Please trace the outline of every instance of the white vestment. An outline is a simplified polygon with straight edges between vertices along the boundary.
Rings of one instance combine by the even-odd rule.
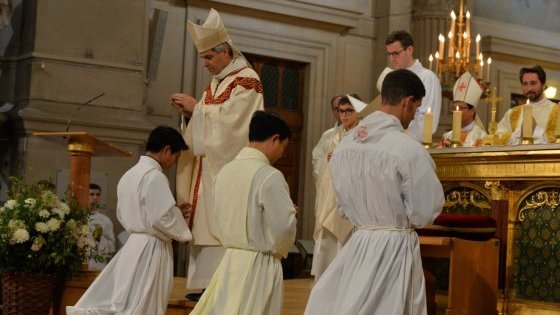
[[[335,124],[335,126],[325,131],[321,136],[318,142],[312,151],[312,158],[313,174],[315,178],[317,178],[320,170],[321,170],[326,159],[325,158],[328,152],[331,151],[334,147],[331,148],[333,139],[339,137],[343,127]]]
[[[191,314],[218,315],[253,315],[257,314],[280,315],[282,306],[283,280],[280,258],[286,256],[295,239],[296,227],[295,208],[290,198],[288,186],[281,172],[270,165],[268,159],[261,151],[246,146],[233,161],[225,165],[217,175],[215,185],[216,224],[219,229],[219,238],[226,251],[207,289]]]
[[[96,251],[98,255],[107,256],[115,252],[115,238],[113,230],[113,226],[112,222],[110,218],[97,210],[92,212],[88,225],[93,232],[96,229],[101,229],[102,233],[100,239],[95,241],[96,245],[95,251]],[[105,267],[107,263],[101,262],[96,262],[95,257],[91,257],[88,262],[88,266],[89,270],[101,270]]]
[[[433,124],[432,133],[435,133],[439,124],[439,120],[442,103],[442,95],[440,82],[435,73],[428,69],[424,68],[418,60],[415,60],[415,63],[407,69],[415,73],[421,80],[424,86],[426,93],[422,100],[421,105],[416,111],[414,119],[410,124],[407,130],[408,135],[420,142],[423,138],[423,133],[424,117],[429,107],[433,117]]]
[[[558,131],[558,123],[557,119],[558,113],[558,104],[555,103],[545,98],[537,102],[531,102],[528,104],[532,105],[533,117],[535,119],[537,126],[534,126],[533,136],[535,144],[552,143],[555,141],[554,137]],[[498,129],[496,133],[499,135],[501,144],[516,145],[521,143],[521,130],[523,118],[523,106],[520,105],[508,110],[498,124]]]
[[[471,123],[461,129],[461,138],[465,136],[461,146],[466,147],[480,146],[487,135],[486,131],[477,124],[474,119]],[[442,135],[442,140],[450,144],[452,140],[452,129]]]
[[[431,223],[441,212],[444,199],[442,187],[435,173],[435,164],[425,149],[416,141],[405,134],[401,124],[394,116],[377,111],[362,120],[359,124],[336,148],[330,162],[331,172],[341,212],[355,224],[357,228],[340,252],[313,288],[304,314],[371,315],[404,314],[411,315],[426,314],[425,288],[418,236],[413,229]]]
[[[315,276],[315,281],[317,281],[342,248],[354,227],[352,223],[342,216],[339,210],[332,181],[327,154],[333,151],[343,137],[351,131],[344,131],[344,127],[341,126],[336,134],[332,137],[328,143],[324,143],[325,154],[322,158],[320,170],[316,178],[315,224],[313,237],[315,242],[313,256],[311,274]]]
[[[127,242],[113,258],[75,305],[67,307],[67,315],[114,315],[143,315],[147,314],[164,315],[166,311],[173,280],[173,266],[172,239],[184,242],[191,240],[192,236],[179,209],[175,206],[176,202],[169,187],[169,183],[157,161],[147,156],[141,156],[139,162],[124,174],[118,183],[117,192],[118,197],[117,216],[124,228],[131,233]]]
[[[183,152],[177,166],[177,198],[179,203],[188,202],[192,204],[192,215],[189,222],[192,226],[193,240],[190,252],[187,287],[191,289],[202,289],[206,287],[223,254],[223,250],[217,238],[218,231],[213,221],[213,183],[216,175],[223,166],[234,158],[241,149],[248,144],[248,131],[253,112],[263,109],[262,85],[256,72],[246,64],[243,58],[236,58],[211,80],[195,109],[183,136],[191,149]]]

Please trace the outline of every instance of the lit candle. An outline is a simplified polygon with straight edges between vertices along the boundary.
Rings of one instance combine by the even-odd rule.
[[[439,52],[436,52],[435,55],[436,62],[436,66],[435,69],[436,69],[435,73],[439,74],[438,70],[439,63],[438,61],[440,57]]]
[[[455,61],[456,65],[456,74],[457,78],[459,76],[460,68],[460,55],[458,50],[455,55],[456,59]]]
[[[440,58],[444,59],[443,58],[444,54],[444,45],[445,39],[443,35],[441,34],[439,34],[439,50],[438,50]]]
[[[470,36],[470,13],[467,9],[466,16],[466,31],[469,36]]]
[[[461,124],[462,117],[462,113],[458,106],[455,107],[457,108],[453,111],[452,130],[452,142],[460,142]]]
[[[527,102],[523,107],[523,114],[522,137],[524,138],[528,138],[532,137],[533,130],[532,121],[533,123],[532,107],[529,103],[528,99]]]
[[[451,14],[451,28],[450,33],[451,33],[453,37],[455,33],[455,31],[456,15],[454,11],[452,9],[450,16]]]
[[[432,71],[433,62],[433,56],[431,53],[429,56],[429,68],[432,72],[433,70]]]
[[[463,43],[464,43],[463,47],[464,47],[463,51],[463,55],[466,60],[467,64],[469,61],[469,47],[468,38],[468,34],[469,33],[465,32],[463,34]]]
[[[491,63],[492,61],[490,56],[487,60],[487,74],[486,81],[489,82],[490,82],[490,73]]]
[[[431,144],[432,142],[432,132],[433,120],[433,116],[431,112],[431,107],[427,107],[429,108],[424,116],[424,124],[423,143],[427,144]]]
[[[478,57],[480,53],[480,43],[481,37],[479,33],[476,38],[476,55],[474,55]],[[481,60],[480,58],[479,60]]]
[[[482,76],[484,64],[484,62],[482,58],[480,60],[480,69],[478,73],[478,77],[481,81],[482,80]]]
[[[452,32],[449,32],[448,35],[449,43],[448,54],[448,58],[453,58],[454,53],[454,43],[453,36]]]

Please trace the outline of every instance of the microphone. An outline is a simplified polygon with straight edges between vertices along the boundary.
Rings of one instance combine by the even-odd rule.
[[[68,119],[66,125],[65,132],[68,132],[69,130],[71,120],[76,113],[85,105],[87,105],[99,98],[103,96],[106,93],[102,92],[100,94],[85,102],[80,105],[71,115],[69,113]]]

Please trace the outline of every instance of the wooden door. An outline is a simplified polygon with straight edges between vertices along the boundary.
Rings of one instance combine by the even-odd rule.
[[[282,158],[274,165],[277,168],[283,173],[289,186],[291,197],[294,203],[298,203],[298,198],[299,166],[301,147],[301,136],[303,125],[303,98],[305,71],[306,64],[299,62],[255,55],[245,54],[245,56],[259,75],[263,85],[263,92],[265,109],[276,113],[286,121],[291,131],[292,136]]]

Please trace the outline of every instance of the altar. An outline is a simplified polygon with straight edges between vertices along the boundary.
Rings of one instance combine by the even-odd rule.
[[[560,310],[560,200],[560,144],[489,147],[430,149],[429,151],[436,164],[438,176],[442,182],[445,193],[445,202],[444,211],[491,216],[498,222],[494,238],[499,239],[498,298],[498,313],[503,314],[558,314]]]

